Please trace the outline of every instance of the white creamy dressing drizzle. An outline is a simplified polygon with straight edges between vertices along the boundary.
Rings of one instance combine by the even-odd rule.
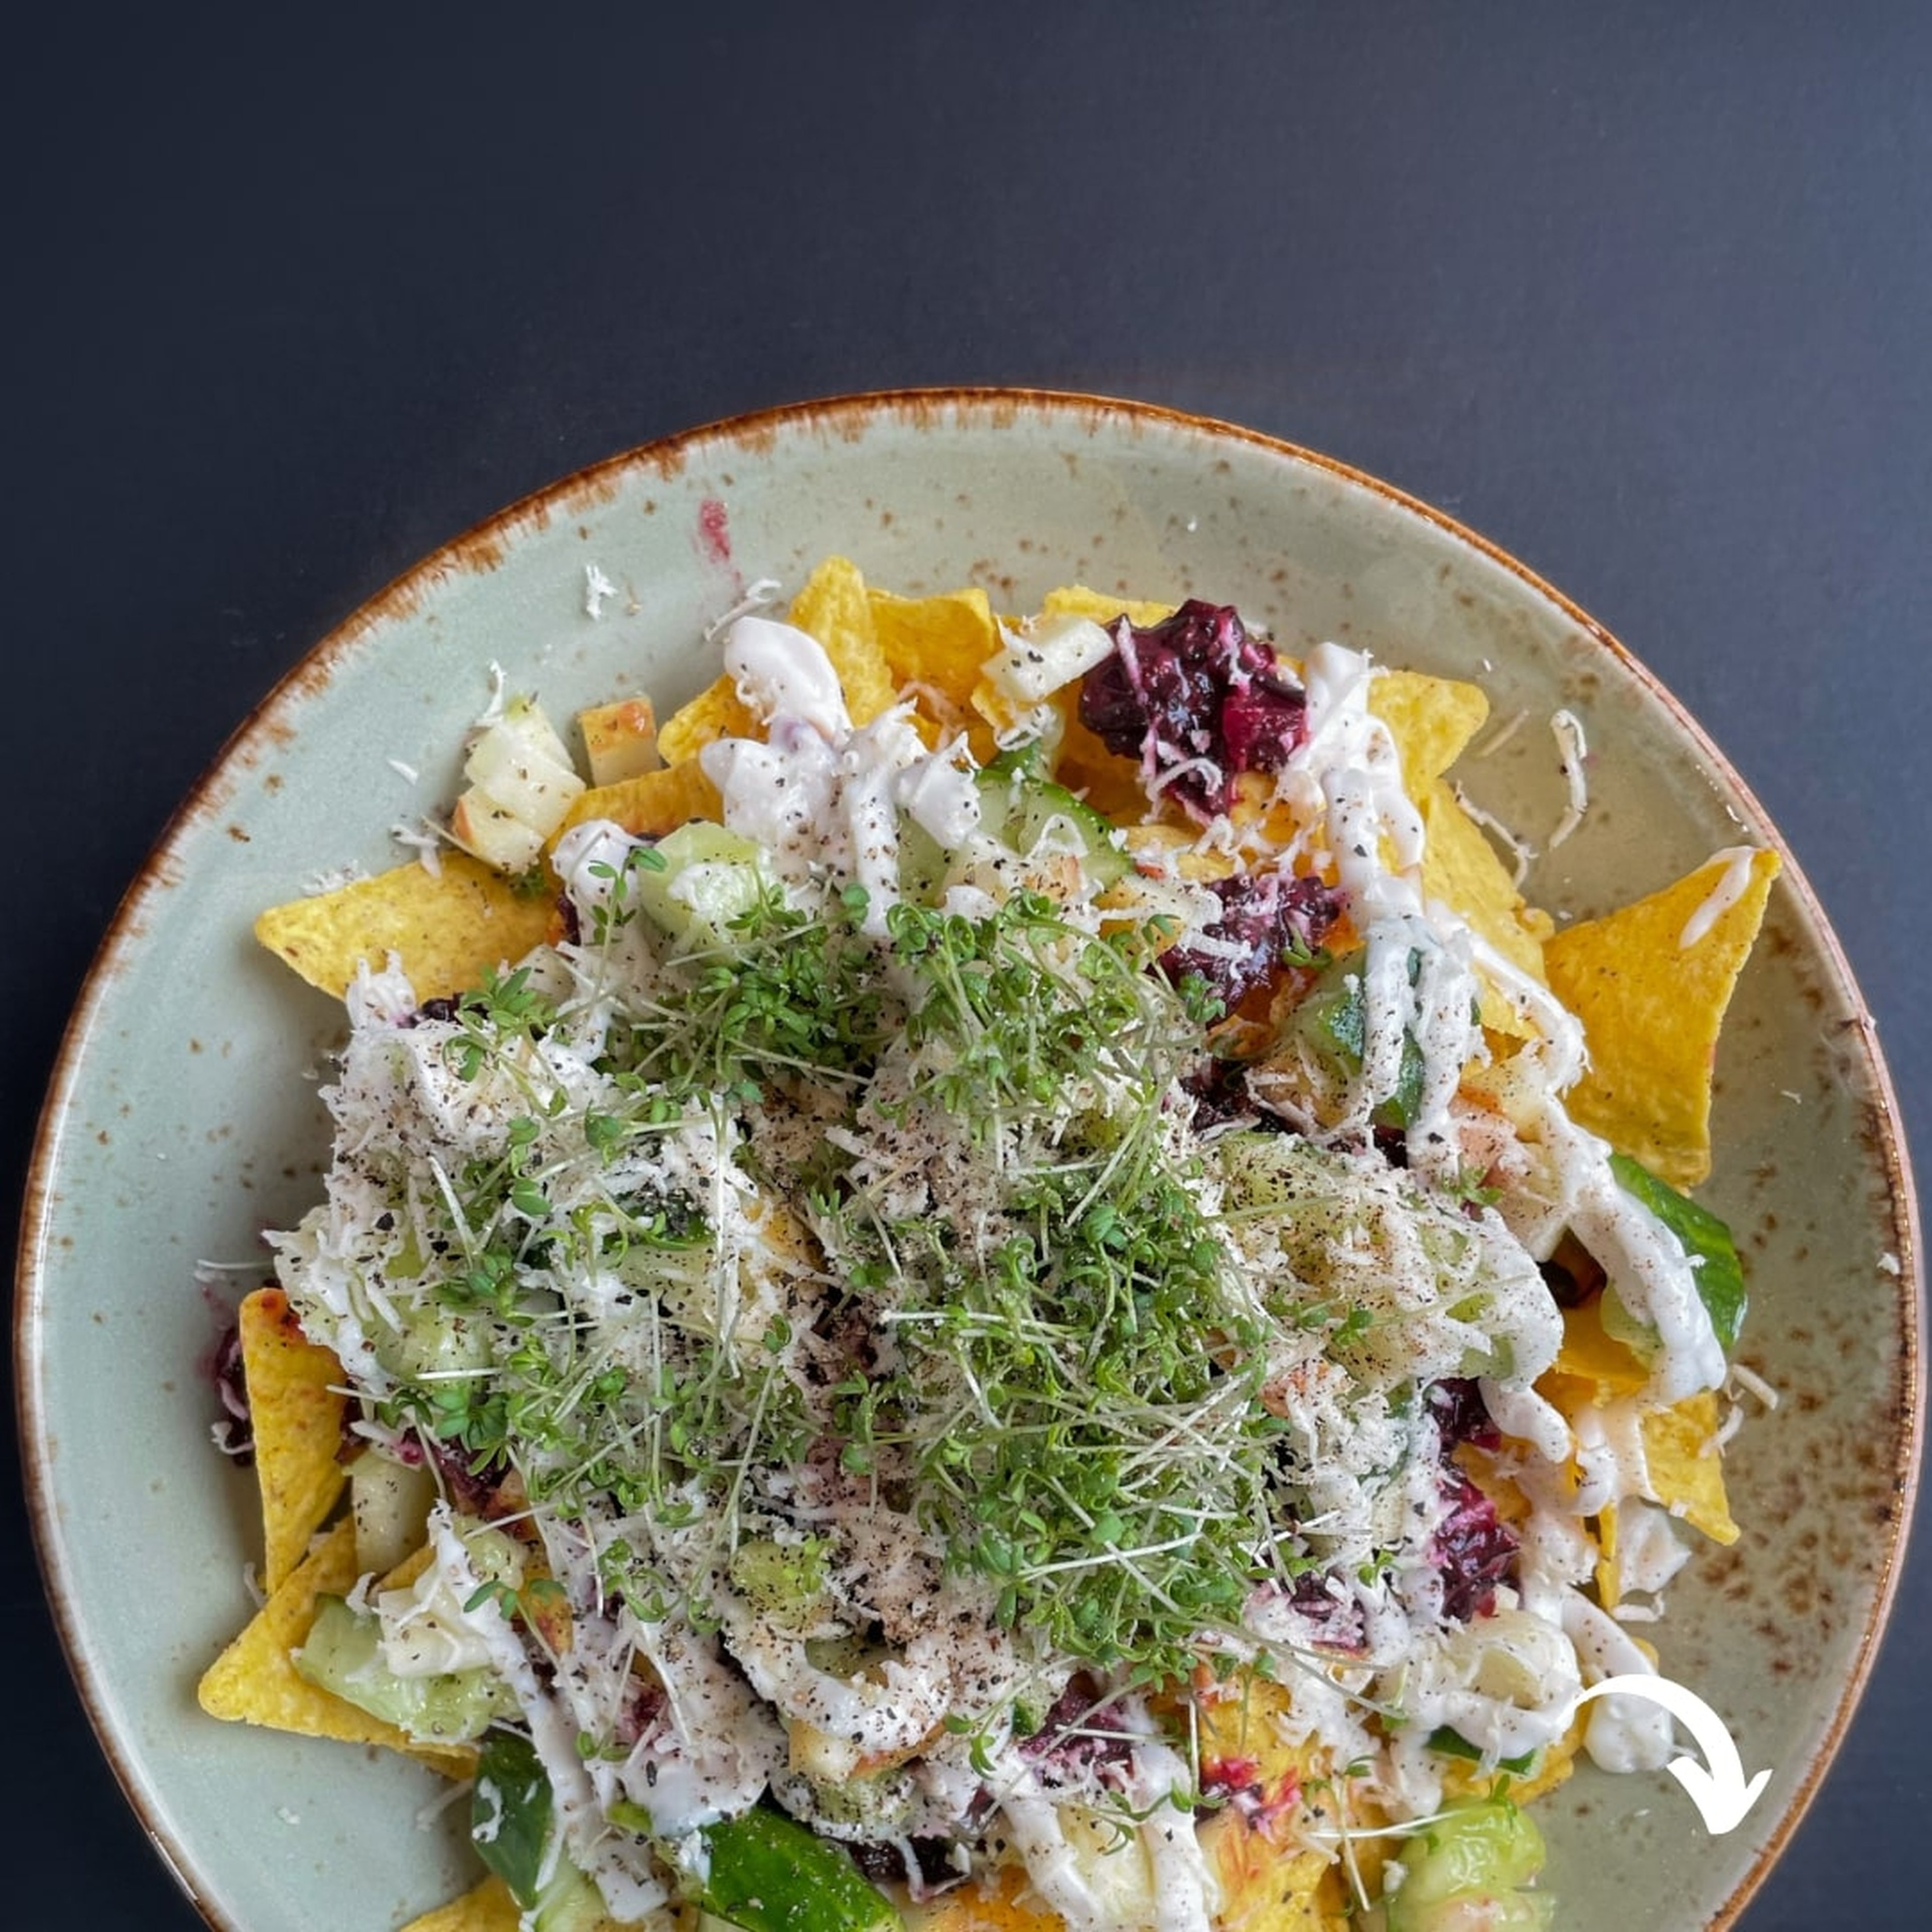
[[[1219,1892],[1189,1810],[1175,1796],[1192,1785],[1188,1765],[1172,1748],[1151,1737],[1134,1748],[1128,1791],[1130,1802],[1144,1816],[1138,1832],[1151,1874],[1154,1924],[1162,1932],[1208,1932],[1220,1902]]]
[[[1561,1464],[1570,1451],[1572,1438],[1570,1426],[1562,1414],[1532,1388],[1508,1387],[1492,1378],[1479,1379],[1479,1388],[1489,1413],[1499,1430],[1512,1438],[1528,1442],[1548,1462]]]
[[[1193,1782],[1186,1760],[1154,1735],[1152,1723],[1134,1700],[1119,1706],[1130,1728],[1144,1733],[1132,1747],[1121,1798],[1140,1819],[1123,1844],[1118,1839],[1121,1825],[1102,1811],[1070,1807],[1066,1793],[1048,1790],[1027,1758],[1011,1746],[995,1762],[994,1781],[1000,1808],[1034,1892],[1074,1932],[1124,1932],[1124,1928],[1152,1928],[1155,1932],[1211,1932],[1221,1894],[1189,1809],[1174,1802]]]
[[[1606,1772],[1622,1773],[1660,1769],[1675,1755],[1674,1735],[1670,1714],[1650,1700],[1616,1694],[1592,1700],[1585,1729],[1584,1746],[1594,1762]],[[1574,1589],[1566,1593],[1562,1606],[1562,1628],[1574,1646],[1586,1684],[1617,1674],[1656,1674],[1656,1666],[1648,1654],[1607,1612]]]
[[[680,1626],[642,1624],[624,1612],[620,1623],[650,1660],[665,1692],[666,1719],[644,1732],[617,1774],[627,1796],[649,1810],[655,1828],[668,1837],[680,1838],[719,1819],[740,1815],[758,1802],[785,1757],[784,1732],[709,1642]]]
[[[760,616],[740,616],[727,634],[724,661],[745,702],[766,722],[768,742],[724,737],[703,748],[702,769],[722,794],[725,824],[764,846],[785,877],[804,880],[818,869],[866,890],[869,902],[864,926],[875,936],[884,933],[886,910],[897,901],[902,810],[947,850],[964,844],[979,824],[979,796],[973,771],[952,748],[930,753],[912,723],[910,706],[896,706],[863,728],[854,728],[833,665],[818,641],[794,626]]]
[[[1453,1171],[1457,1152],[1448,1111],[1466,1064],[1482,1050],[1468,1015],[1477,992],[1473,967],[1534,1026],[1538,1038],[1518,1056],[1519,1127],[1540,1146],[1557,1192],[1532,1251],[1542,1258],[1566,1226],[1604,1267],[1628,1310],[1659,1338],[1645,1402],[1668,1404],[1723,1383],[1726,1365],[1687,1255],[1677,1238],[1614,1180],[1608,1144],[1571,1122],[1559,1096],[1581,1075],[1587,1058],[1581,1025],[1550,992],[1472,932],[1450,908],[1423,900],[1418,883],[1424,829],[1405,791],[1394,738],[1366,706],[1374,667],[1361,655],[1327,643],[1310,652],[1304,668],[1309,734],[1276,790],[1316,818],[1364,940],[1365,1017],[1361,1119],[1394,1085],[1404,1028],[1412,1029],[1429,1070],[1418,1117],[1407,1136],[1411,1165],[1438,1176]],[[1591,1573],[1595,1553],[1582,1519],[1608,1504],[1644,1496],[1649,1486],[1634,1401],[1570,1422],[1522,1380],[1483,1378],[1480,1390],[1498,1426],[1560,1467],[1575,1447],[1586,1490],[1573,1499],[1556,1483],[1525,1482],[1533,1504],[1520,1561],[1526,1606],[1594,1673],[1652,1666],[1612,1620],[1576,1592]],[[1550,1740],[1562,1730],[1574,1662],[1545,1676],[1540,1694],[1498,1699],[1484,1688],[1480,1671],[1406,1684],[1407,1707],[1448,1724],[1498,1757]],[[1619,1699],[1600,1702],[1586,1730],[1586,1749],[1606,1769],[1650,1766],[1668,1746],[1669,1725],[1650,1707]],[[1562,844],[1587,811],[1586,747],[1580,720],[1562,710],[1551,721],[1562,757],[1569,805],[1550,843]],[[1748,887],[1750,854],[1732,852],[1718,888],[1685,931],[1689,945]],[[1408,1780],[1427,1785],[1428,1767],[1418,1760],[1403,1766]],[[1658,1574],[1664,1554],[1646,1544],[1645,1575]]]
[[[1608,1145],[1572,1123],[1554,1106],[1540,1126],[1546,1144],[1553,1141],[1570,1187],[1569,1224],[1578,1239],[1605,1271],[1626,1310],[1655,1331],[1659,1341],[1645,1394],[1656,1404],[1672,1405],[1701,1391],[1721,1388],[1727,1372],[1724,1350],[1697,1288],[1694,1266],[1678,1238],[1650,1210],[1618,1184],[1608,1166]]]
[[[1706,898],[1694,910],[1678,937],[1679,950],[1688,950],[1705,938],[1724,914],[1742,899],[1751,886],[1756,848],[1740,846],[1724,849],[1714,855],[1710,864],[1723,867],[1720,873]]]
[[[488,1597],[460,1613],[488,1651],[491,1666],[514,1695],[553,1791],[561,1838],[573,1862],[596,1883],[614,1916],[642,1918],[669,1903],[669,1890],[652,1870],[650,1849],[639,1840],[608,1830],[591,1772],[577,1750],[580,1726],[554,1690],[545,1685],[520,1636]],[[428,1529],[435,1564],[454,1602],[466,1605],[475,1598],[480,1580],[447,1504],[440,1503],[432,1509]]]
[[[1399,750],[1388,727],[1370,710],[1366,699],[1377,669],[1364,655],[1325,642],[1312,650],[1303,668],[1308,734],[1280,777],[1276,790],[1317,824],[1363,941],[1364,1062],[1346,1124],[1365,1129],[1373,1108],[1398,1085],[1406,1034],[1414,1038],[1424,1066],[1423,1093],[1405,1138],[1410,1165],[1437,1180],[1453,1177],[1460,1159],[1448,1112],[1466,1064],[1481,1044],[1473,1016],[1477,993],[1468,930],[1438,904],[1425,904],[1418,878],[1426,832],[1404,784]]]
[[[1650,1488],[1648,1462],[1642,1431],[1642,1411],[1637,1402],[1626,1397],[1601,1406],[1586,1405],[1573,1423],[1580,1481],[1574,1507],[1579,1516],[1593,1516],[1624,1498],[1648,1495]]]
[[[1452,1630],[1429,1634],[1420,1642],[1402,1678],[1402,1702],[1408,1723],[1402,1736],[1413,1745],[1420,1745],[1438,1726],[1450,1725],[1491,1761],[1516,1757],[1548,1746],[1563,1734],[1581,1682],[1574,1648],[1561,1627],[1546,1618],[1508,1604],[1500,1592],[1496,1610]],[[1412,1780],[1428,1774],[1412,1750],[1408,1771]]]
[[[1616,1564],[1620,1594],[1654,1594],[1666,1586],[1690,1559],[1692,1547],[1678,1531],[1670,1512],[1652,1501],[1631,1495],[1617,1504]],[[1623,1606],[1612,1613],[1622,1616]]]

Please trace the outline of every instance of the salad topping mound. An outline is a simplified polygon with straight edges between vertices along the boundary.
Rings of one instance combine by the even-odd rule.
[[[1391,1900],[1505,1894],[1542,1923],[1533,1828],[1486,1780],[1558,1778],[1579,1744],[1610,1768],[1662,1764],[1668,1723],[1615,1698],[1570,1730],[1582,1683],[1654,1666],[1627,1628],[1685,1556],[1654,1417],[1714,1416],[1726,1355],[1700,1279],[1720,1242],[1706,1214],[1687,1244],[1675,1192],[1570,1118],[1586,1041],[1532,962],[1432,886],[1429,820],[1366,657],[1326,644],[1292,664],[1228,608],[1193,602],[1151,622],[1060,613],[999,631],[980,749],[904,699],[854,723],[841,667],[806,629],[741,616],[724,650],[746,728],[715,731],[696,754],[716,812],[643,830],[586,800],[545,849],[560,905],[548,943],[452,995],[375,961],[347,989],[352,1030],[326,1098],[335,1138],[323,1199],[274,1246],[305,1336],[339,1360],[366,1461],[434,1474],[419,1558],[350,1592],[298,1666],[354,1702],[415,1683],[413,1736],[482,1745],[474,1837],[532,1924],[575,1925],[558,1900],[648,1924],[683,1900],[764,1932],[773,1883],[840,1904],[826,1932],[934,1903],[994,1888],[1076,1928],[1200,1932],[1230,1916],[1256,1856],[1298,1869],[1312,1915],[1372,1904],[1385,1849],[1410,1868]],[[1462,1877],[1450,1883],[1402,1834],[1439,1813]],[[1076,723],[1118,788],[1104,812],[1069,754]]]

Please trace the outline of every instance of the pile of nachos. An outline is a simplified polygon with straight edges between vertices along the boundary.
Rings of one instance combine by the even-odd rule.
[[[1496,731],[1483,692],[1326,643],[1291,658],[1229,604],[1142,602],[1071,586],[1016,618],[977,589],[903,598],[831,556],[791,596],[721,626],[716,680],[664,720],[634,696],[562,720],[500,688],[477,721],[437,850],[262,914],[260,940],[345,1007],[347,1036],[324,1091],[334,1140],[320,1199],[270,1240],[274,1279],[241,1301],[226,1394],[262,1498],[261,1609],[200,1683],[211,1714],[405,1752],[454,1784],[478,1858],[476,1886],[408,1932],[741,1927],[747,1932],[1277,1932],[1559,1924],[1532,1803],[1586,1756],[1610,1772],[1658,1768],[1674,1754],[1661,1708],[1585,1687],[1658,1666],[1648,1633],[1700,1543],[1734,1541],[1721,1454],[1738,1423],[1745,1285],[1730,1232],[1690,1192],[1707,1175],[1718,1030],[1778,871],[1774,853],[1738,846],[1619,910],[1562,928],[1522,896],[1526,848],[1466,806],[1450,769]],[[1581,726],[1558,715],[1576,813],[1588,808]]]

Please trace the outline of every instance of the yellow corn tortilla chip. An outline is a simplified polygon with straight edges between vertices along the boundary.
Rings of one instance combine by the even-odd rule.
[[[329,892],[309,896],[266,910],[255,922],[255,936],[310,984],[340,997],[364,962],[379,971],[394,952],[418,1000],[453,995],[478,985],[488,971],[518,961],[548,936],[554,908],[548,891],[528,892],[465,853],[445,851],[436,875],[415,862]]]
[[[892,677],[898,687],[914,682],[940,690],[962,711],[967,706],[986,662],[1000,647],[998,628],[987,596],[976,587],[914,600],[870,587],[866,593],[874,638]]]
[[[400,1932],[518,1932],[525,1922],[508,1887],[494,1874],[464,1895],[410,1922]],[[605,1916],[597,1921],[591,1932],[644,1932],[637,1922],[616,1922]]]
[[[1149,628],[1172,615],[1177,606],[1172,604],[1132,599],[1077,584],[1058,587],[1047,592],[1040,608],[1044,615],[1069,615],[1087,617],[1105,626],[1124,614],[1137,628]]]
[[[1623,1592],[1618,1586],[1617,1574],[1617,1505],[1614,1503],[1606,1503],[1597,1513],[1597,1600],[1607,1610],[1613,1610],[1623,1599]]]
[[[1574,1419],[1587,1408],[1602,1406],[1609,1398],[1599,1398],[1598,1382],[1590,1377],[1566,1373],[1553,1368],[1539,1377],[1534,1385],[1536,1390],[1568,1420]]]
[[[1735,1543],[1741,1533],[1729,1510],[1720,1456],[1715,1445],[1720,1423],[1716,1394],[1706,1390],[1669,1408],[1646,1412],[1640,1423],[1652,1493],[1670,1513],[1722,1544]]]
[[[666,720],[657,733],[657,749],[665,765],[675,767],[694,760],[704,746],[726,736],[762,737],[764,733],[754,714],[739,696],[734,680],[728,675],[720,677]]]
[[[580,796],[559,829],[556,838],[575,825],[593,819],[608,819],[637,837],[661,837],[694,818],[718,822],[723,812],[722,796],[694,759],[643,773],[611,785],[591,788]]]
[[[788,621],[815,638],[825,650],[839,677],[848,712],[855,726],[864,726],[881,715],[897,701],[893,680],[875,630],[862,573],[850,560],[833,555],[823,560],[791,603]]]
[[[1601,1324],[1599,1301],[1594,1300],[1563,1311],[1564,1340],[1553,1366],[1553,1373],[1591,1384],[1591,1400],[1600,1406],[1642,1389],[1648,1381],[1648,1372],[1627,1346],[1608,1334]]]
[[[1428,789],[1444,774],[1486,721],[1490,708],[1487,696],[1478,686],[1409,670],[1389,669],[1375,677],[1369,688],[1368,709],[1388,726],[1399,750],[1406,790],[1418,804]]]
[[[1283,1781],[1292,1779],[1300,1796],[1270,1825],[1265,1809],[1256,1817],[1233,1805],[1220,1810],[1201,1828],[1202,1844],[1220,1883],[1223,1900],[1216,1924],[1232,1932],[1325,1932],[1342,1924],[1343,1898],[1335,1888],[1334,1861],[1321,1852],[1291,1852],[1286,1833],[1322,1778],[1318,1748],[1310,1742],[1292,1742],[1283,1722],[1291,1706],[1287,1691],[1272,1680],[1244,1674],[1231,1681],[1220,1695],[1200,1700],[1195,1720],[1199,1760],[1204,1768],[1231,1762],[1250,1766],[1263,1792],[1263,1805],[1286,1795]],[[1361,1827],[1381,1822],[1365,1814],[1358,1800],[1351,1802],[1350,1822]],[[1378,1852],[1370,1860],[1378,1870]]]
[[[1282,1724],[1291,1706],[1288,1695],[1281,1685],[1266,1678],[1243,1672],[1211,1695],[1202,1695],[1197,1702],[1196,1724],[1199,1760],[1204,1767],[1228,1759],[1252,1763],[1261,1783],[1270,1786],[1291,1774],[1299,1780],[1310,1775],[1312,1759],[1308,1746],[1288,1744]]]
[[[1478,936],[1510,964],[1539,986],[1546,982],[1543,945],[1551,926],[1547,916],[1527,904],[1486,836],[1460,804],[1447,784],[1438,778],[1432,779],[1417,800],[1426,827],[1421,878],[1424,894],[1452,908]],[[1482,1024],[1496,1031],[1523,1039],[1535,1030],[1479,965]]]
[[[283,1290],[268,1286],[247,1295],[238,1309],[239,1340],[251,1422],[264,1528],[263,1587],[272,1594],[302,1562],[311,1539],[340,1497],[347,1478],[339,1457],[346,1405],[344,1370],[333,1352],[308,1341]]]
[[[375,1588],[377,1592],[411,1588],[416,1583],[435,1560],[433,1546],[425,1543],[380,1578]]]
[[[356,1583],[357,1572],[352,1522],[345,1520],[328,1533],[202,1676],[196,1694],[202,1709],[218,1719],[249,1723],[308,1736],[384,1747],[405,1753],[454,1778],[470,1775],[476,1753],[464,1747],[418,1745],[401,1731],[299,1676],[291,1658],[314,1625],[318,1595],[346,1594]]]
[[[518,1932],[522,1922],[521,1912],[505,1882],[493,1874],[469,1892],[410,1922],[400,1932]]]
[[[1220,1932],[1330,1932],[1347,1924],[1346,1918],[1332,1909],[1329,1888],[1324,1885],[1332,1870],[1332,1861],[1320,1850],[1288,1853],[1273,1835],[1256,1828],[1237,1810],[1217,1814],[1199,1832],[1202,1846],[1219,1882],[1222,1899],[1214,1922]]]
[[[910,698],[916,708],[915,721],[929,746],[936,748],[947,736],[964,731],[976,764],[991,761],[998,748],[993,728],[976,710],[971,701],[987,659],[1000,647],[997,625],[985,592],[976,587],[916,600],[868,587],[867,596],[874,634],[899,696]]]
[[[1755,940],[1780,861],[1770,850],[1745,855],[1720,854],[1672,885],[1606,916],[1559,932],[1544,947],[1550,988],[1582,1024],[1592,1064],[1567,1098],[1571,1117],[1676,1186],[1693,1186],[1711,1171],[1709,1119],[1713,1068],[1720,1027],[1738,976]]]
[[[999,1869],[980,1884],[960,1886],[929,1902],[912,1906],[904,1918],[910,1932],[1066,1932],[1065,1922],[1058,1914],[1042,1909],[1035,1902],[1023,1868],[1010,1864]]]

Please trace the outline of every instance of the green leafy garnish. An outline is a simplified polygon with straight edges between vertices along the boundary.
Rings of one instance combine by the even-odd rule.
[[[1483,1754],[1480,1748],[1451,1726],[1438,1726],[1426,1740],[1430,1749],[1440,1754],[1469,1762],[1480,1762]],[[1497,1760],[1497,1768],[1514,1776],[1527,1776],[1534,1767],[1538,1754],[1534,1749],[1520,1754]]]
[[[471,1804],[471,1838],[483,1863],[502,1880],[520,1906],[530,1906],[537,1898],[550,1836],[554,1808],[552,1786],[532,1742],[519,1732],[500,1730],[489,1733],[481,1746]]]
[[[1718,1216],[1653,1174],[1634,1160],[1620,1153],[1611,1155],[1610,1165],[1617,1182],[1678,1238],[1691,1262],[1698,1292],[1727,1358],[1736,1346],[1748,1304],[1742,1264],[1728,1226]]]

